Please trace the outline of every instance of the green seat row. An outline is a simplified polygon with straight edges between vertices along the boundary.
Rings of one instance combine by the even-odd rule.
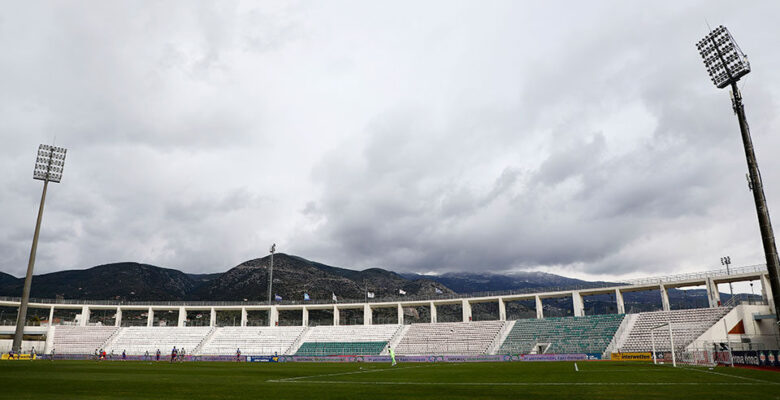
[[[568,353],[602,353],[608,346],[625,316],[624,314],[609,314],[578,317],[569,317],[517,320],[499,349],[499,354],[526,354],[531,352],[537,343],[551,343],[547,353],[563,354]]]

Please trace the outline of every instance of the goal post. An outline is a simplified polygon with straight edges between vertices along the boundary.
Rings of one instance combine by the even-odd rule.
[[[676,357],[675,353],[674,337],[672,329],[672,322],[667,322],[654,327],[650,329],[653,363],[656,364],[658,363],[657,356],[655,335],[657,330],[664,328],[668,328],[668,337],[670,345],[669,348],[671,353],[672,361],[673,366],[676,367]]]
[[[696,323],[676,322],[664,322],[650,329],[652,356],[654,364],[670,361],[675,368],[678,364],[708,366],[717,365],[720,352],[727,351],[725,357],[720,354],[720,358],[729,363],[731,359],[730,354],[730,346],[726,349],[720,351],[711,344],[707,346],[696,347],[691,344],[700,333],[700,325]],[[663,355],[660,361],[659,354]]]

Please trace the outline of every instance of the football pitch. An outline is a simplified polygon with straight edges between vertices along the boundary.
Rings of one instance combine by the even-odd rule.
[[[194,362],[177,364],[145,362],[41,361],[0,361],[0,398],[19,399],[243,399],[247,398],[296,399],[507,399],[533,398],[556,399],[693,399],[727,398],[780,399],[780,372],[735,368],[677,367],[635,362],[577,362],[554,362],[474,363],[413,363],[396,365],[359,363],[239,363]]]

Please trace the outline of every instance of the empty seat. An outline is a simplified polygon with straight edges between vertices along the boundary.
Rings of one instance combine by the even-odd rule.
[[[592,315],[591,316],[517,320],[515,324],[500,347],[498,354],[525,354],[533,352],[535,345],[541,343],[550,344],[545,353],[564,354],[601,353],[606,349],[624,318],[623,314]]]
[[[615,350],[625,352],[643,352],[652,351],[654,339],[656,351],[667,351],[671,350],[671,344],[668,326],[664,326],[659,329],[654,329],[671,322],[674,345],[677,349],[684,348],[689,345],[730,311],[729,307],[719,307],[717,308],[707,308],[665,311],[647,312],[638,314],[636,322],[626,338],[625,342],[621,348]]]
[[[486,354],[490,346],[499,334],[506,321],[483,321],[481,322],[432,323],[412,324],[399,343],[395,350],[397,354],[410,355],[427,355],[431,354],[438,355],[477,355]]]

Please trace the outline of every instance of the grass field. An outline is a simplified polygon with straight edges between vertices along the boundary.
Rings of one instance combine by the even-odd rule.
[[[718,398],[780,399],[780,372],[718,367],[711,370],[703,367],[677,367],[631,362],[578,362],[576,372],[574,362],[553,362],[401,364],[395,367],[384,364],[341,363],[333,364],[297,363],[219,363],[211,362],[175,364],[140,362],[42,361],[0,361],[0,398],[19,399],[222,399],[266,398],[274,399],[501,399],[539,398],[550,399],[710,399]]]

